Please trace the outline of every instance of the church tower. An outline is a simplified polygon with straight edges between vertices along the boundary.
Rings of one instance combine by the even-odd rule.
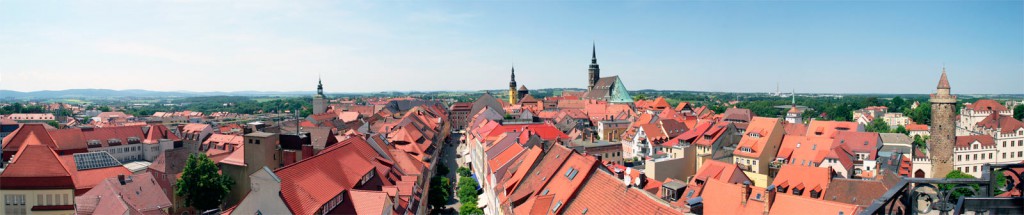
[[[802,124],[802,114],[803,112],[796,106],[795,101],[795,91],[791,94],[792,100],[791,107],[787,112],[785,119],[788,123],[798,124]]]
[[[518,98],[518,93],[516,88],[517,84],[515,80],[514,67],[512,67],[511,74],[511,80],[509,83],[509,88],[508,92],[509,96],[509,104],[512,105],[516,104],[519,97]]]
[[[326,112],[327,102],[323,92],[322,80],[318,79],[317,93],[314,97],[312,102],[313,104],[313,114],[319,114],[324,113]]]
[[[944,67],[936,90],[936,93],[930,95],[931,111],[930,139],[928,141],[928,148],[932,165],[932,177],[938,178],[943,177],[951,171],[953,167],[952,153],[955,140],[955,129],[954,125],[955,115],[956,96],[950,94],[950,87]]]
[[[596,84],[596,83],[600,77],[600,71],[599,66],[597,62],[596,55],[596,42],[592,47],[592,59],[591,63],[589,67],[588,90],[593,90],[593,89]]]

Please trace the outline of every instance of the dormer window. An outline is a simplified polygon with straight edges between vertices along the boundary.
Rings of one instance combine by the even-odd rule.
[[[90,148],[96,147],[100,147],[100,141],[98,140],[88,140],[87,142],[87,146]]]
[[[371,171],[370,171],[362,177],[359,184],[362,185],[369,181],[374,175],[375,172],[372,168]]]
[[[114,138],[112,138],[107,140],[109,146],[110,145],[119,145],[121,144],[121,140]]]

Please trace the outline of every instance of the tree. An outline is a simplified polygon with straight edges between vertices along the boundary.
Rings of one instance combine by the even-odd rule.
[[[914,135],[914,138],[913,145],[916,146],[921,149],[927,149],[927,141],[929,138],[929,136],[923,136],[923,137],[919,135]]]
[[[876,118],[864,129],[868,132],[877,132],[882,133],[889,132],[889,125],[879,118]]]
[[[470,203],[475,204],[478,199],[478,194],[477,189],[479,185],[476,180],[470,177],[460,177],[458,185],[458,189],[456,195],[459,199],[459,200],[463,205],[470,204]]]
[[[459,167],[457,170],[458,175],[461,177],[469,177],[472,175],[472,171],[469,168],[465,167]]]
[[[889,110],[890,112],[894,112],[902,110],[905,105],[906,105],[906,101],[902,98],[900,96],[896,96],[890,101],[891,105],[889,106]]]
[[[955,188],[956,184],[941,184],[937,186],[942,190],[949,190],[954,189],[948,200],[955,202],[961,197],[966,197],[973,196],[973,192],[967,188]],[[969,174],[964,173],[958,170],[953,170],[944,177],[947,179],[974,179],[975,177]],[[979,186],[976,184],[969,185],[975,190],[980,190]]]
[[[909,134],[908,130],[902,125],[900,125],[896,127],[897,128],[893,130],[894,133]]]
[[[52,120],[48,121],[46,121],[47,124],[56,128],[60,128],[60,123],[56,121]]]
[[[1013,108],[1013,115],[1015,119],[1024,120],[1024,105],[1018,105]]]
[[[459,214],[462,215],[471,215],[484,214],[484,212],[477,206],[476,202],[472,202],[470,203],[463,203],[461,207],[459,209]]]
[[[929,103],[925,102],[920,104],[916,109],[909,109],[903,114],[910,118],[915,122],[919,124],[930,124],[931,107]]]
[[[876,106],[880,105],[880,103],[877,97],[869,97],[864,100],[864,106]]]
[[[230,191],[230,187],[234,185],[234,181],[228,177],[218,173],[219,170],[214,162],[208,158],[205,154],[191,154],[187,161],[181,177],[176,183],[176,187],[175,194],[185,198],[185,204],[200,211],[216,208],[220,205]]]
[[[451,184],[449,178],[440,176],[436,176],[431,179],[428,203],[432,208],[436,209],[443,208],[451,198],[450,189],[451,191]]]

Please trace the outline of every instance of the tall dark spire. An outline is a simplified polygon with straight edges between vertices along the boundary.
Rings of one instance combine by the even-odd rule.
[[[597,65],[596,52],[596,41],[592,46],[592,60],[590,65],[589,66],[588,86],[587,90],[593,90],[593,89],[597,82],[600,77],[600,71],[598,63]]]
[[[322,80],[319,76],[318,78],[317,95],[323,96],[323,91]]]
[[[514,66],[512,66],[511,73],[511,80],[509,84],[511,90],[515,90],[517,84],[515,80]]]

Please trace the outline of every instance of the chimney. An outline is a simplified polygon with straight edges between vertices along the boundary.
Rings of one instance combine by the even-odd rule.
[[[744,180],[743,185],[741,192],[742,201],[741,199],[741,205],[745,206],[748,200],[750,192],[751,191],[750,186],[751,182],[749,181],[745,181]]]
[[[643,171],[641,171],[638,177],[638,188],[643,189],[648,182],[648,179]]]
[[[764,194],[764,199],[765,197],[764,204],[763,215],[768,215],[770,210],[771,205],[773,204],[775,193],[775,185],[771,185],[765,189]]]

